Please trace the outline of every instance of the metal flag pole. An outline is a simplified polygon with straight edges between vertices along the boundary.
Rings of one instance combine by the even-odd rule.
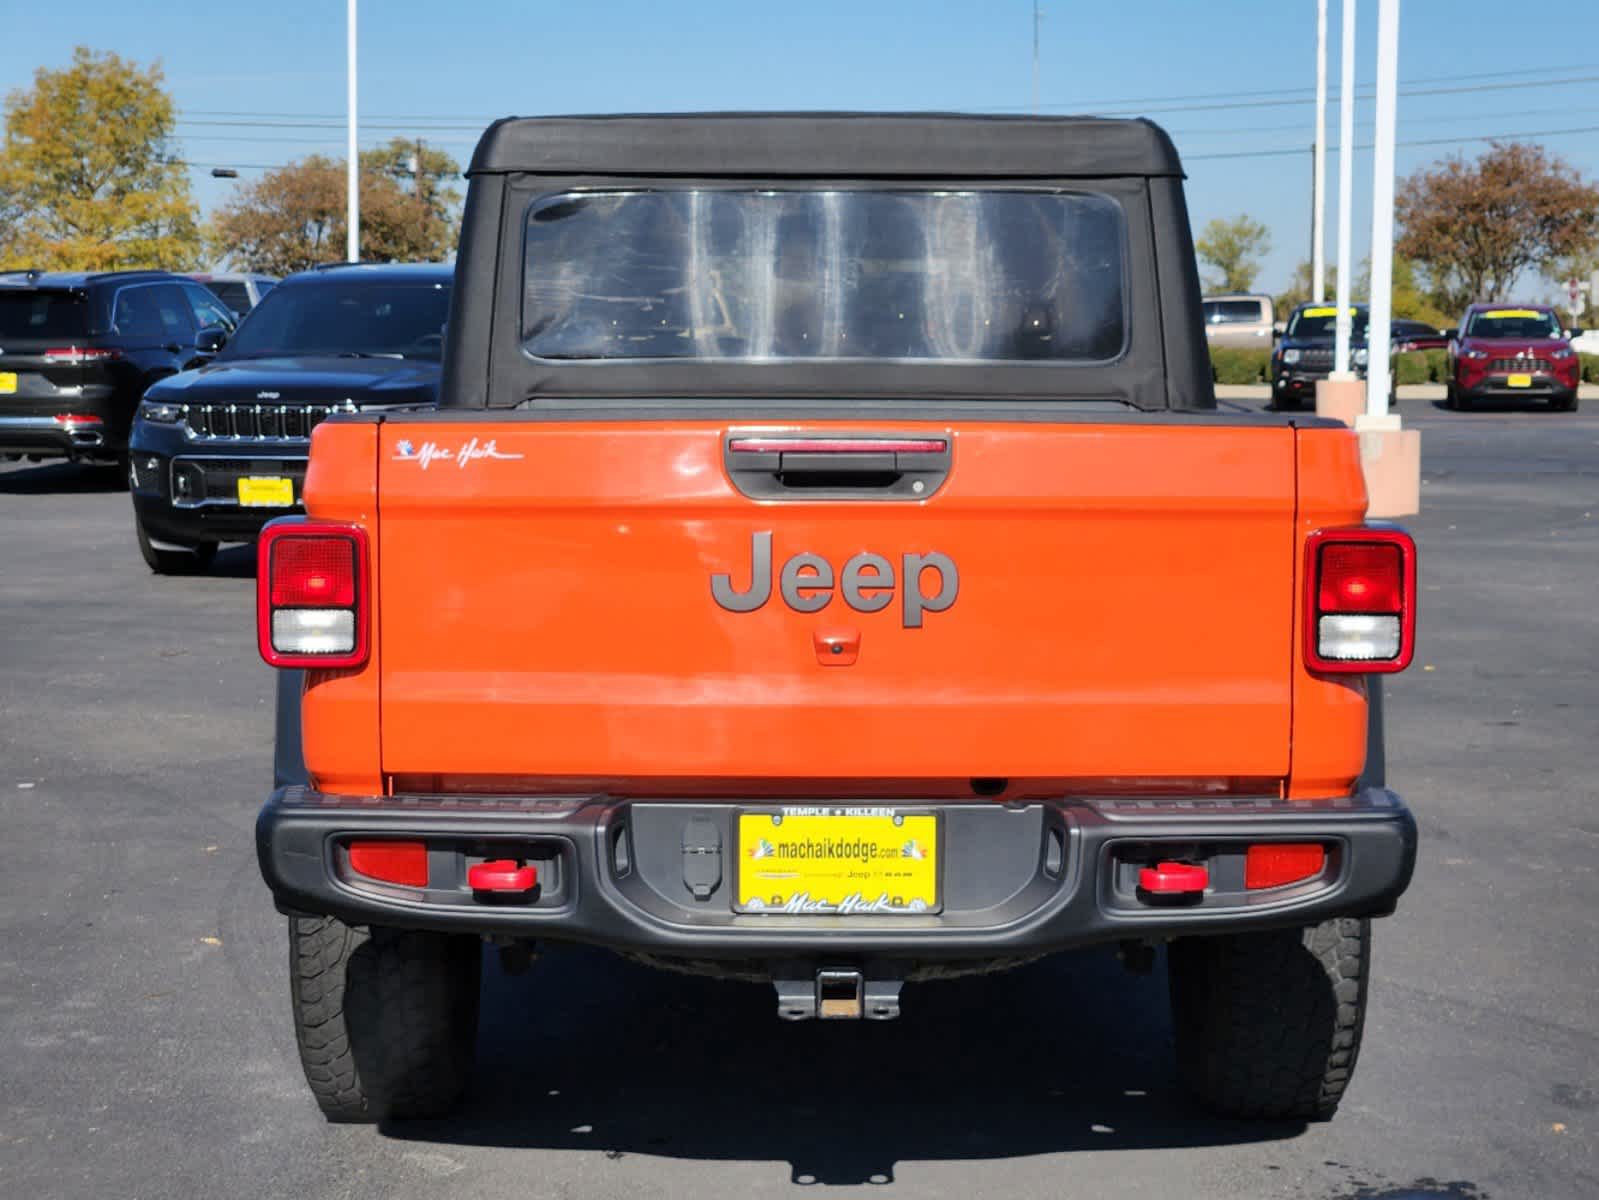
[[[1377,428],[1388,426],[1390,395],[1389,360],[1394,216],[1399,0],[1378,0],[1378,43],[1371,254],[1371,291],[1369,310],[1367,385],[1367,426]]]
[[[1336,328],[1334,378],[1350,379],[1350,344],[1352,329],[1352,184],[1355,89],[1354,85],[1355,37],[1357,0],[1342,0],[1342,33],[1340,69],[1340,101],[1337,228],[1337,277],[1335,282]]]
[[[346,261],[357,262],[360,258],[359,173],[357,128],[357,0],[347,0],[347,242]]]
[[[1324,234],[1325,186],[1327,74],[1326,68],[1327,0],[1317,0],[1317,46],[1315,131],[1313,148],[1312,271],[1312,299],[1318,303],[1326,299]]]

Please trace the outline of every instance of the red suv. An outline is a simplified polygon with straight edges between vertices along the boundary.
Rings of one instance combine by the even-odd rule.
[[[1449,350],[1451,367],[1446,404],[1462,410],[1478,399],[1530,396],[1547,399],[1552,411],[1571,411],[1577,407],[1579,357],[1563,334],[1557,315],[1548,307],[1475,304],[1468,307]]]

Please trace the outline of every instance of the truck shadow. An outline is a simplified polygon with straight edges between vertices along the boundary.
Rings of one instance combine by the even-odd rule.
[[[1108,952],[1063,956],[1005,974],[906,987],[903,1018],[891,1023],[782,1023],[770,987],[675,976],[590,950],[551,950],[525,977],[506,977],[493,957],[485,960],[482,1024],[474,1089],[461,1115],[445,1121],[390,1123],[383,1132],[394,1138],[456,1145],[598,1151],[615,1160],[634,1154],[711,1161],[787,1161],[795,1184],[890,1184],[901,1161],[1002,1159],[1070,1151],[1223,1145],[1284,1139],[1303,1131],[1302,1123],[1233,1123],[1206,1117],[1185,1102],[1174,1081],[1163,962],[1149,978],[1126,975]]]
[[[0,472],[0,494],[27,495],[92,494],[127,492],[127,479],[124,469],[117,466],[76,464],[61,460],[35,465],[19,465]]]

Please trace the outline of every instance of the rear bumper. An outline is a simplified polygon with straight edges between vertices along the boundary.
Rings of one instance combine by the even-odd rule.
[[[350,923],[590,943],[666,957],[773,960],[821,955],[866,955],[924,962],[1034,955],[1081,945],[1309,924],[1333,917],[1387,915],[1410,882],[1416,850],[1416,822],[1397,796],[1381,787],[1329,800],[1120,800],[1004,804],[984,802],[913,806],[940,812],[943,823],[943,910],[936,914],[896,916],[803,916],[734,913],[731,880],[737,856],[734,813],[755,804],[619,801],[602,798],[337,797],[291,786],[274,792],[257,818],[257,850],[263,876],[284,912],[331,915]],[[429,847],[430,879],[427,889],[378,884],[351,874],[341,845],[351,837],[423,840]],[[1242,848],[1261,841],[1321,842],[1329,853],[1323,873],[1305,882],[1253,893],[1244,889]],[[541,888],[515,904],[475,895],[464,883],[466,862],[505,855],[538,864]],[[1137,865],[1171,858],[1209,862],[1212,887],[1201,896],[1165,902],[1137,890]],[[717,845],[717,886],[697,899],[685,878],[691,871],[704,886],[706,859],[685,865],[690,843],[703,856],[709,828]]]
[[[125,440],[106,424],[65,424],[48,415],[9,415],[0,415],[0,453],[52,457],[113,457],[125,447]]]

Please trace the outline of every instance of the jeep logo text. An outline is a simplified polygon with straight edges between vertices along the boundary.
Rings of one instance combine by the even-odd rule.
[[[833,565],[816,553],[797,553],[782,564],[777,584],[785,604],[799,613],[818,613],[832,601],[835,585],[849,607],[863,613],[880,611],[892,603],[897,585],[903,584],[901,603],[902,624],[907,628],[921,628],[924,613],[947,611],[955,602],[960,582],[955,562],[943,553],[903,554],[898,580],[893,563],[879,554],[863,551],[849,558],[836,578]],[[752,535],[748,590],[737,591],[728,572],[711,576],[711,592],[718,605],[731,612],[752,612],[762,607],[770,598],[773,585],[772,531],[759,531]]]

